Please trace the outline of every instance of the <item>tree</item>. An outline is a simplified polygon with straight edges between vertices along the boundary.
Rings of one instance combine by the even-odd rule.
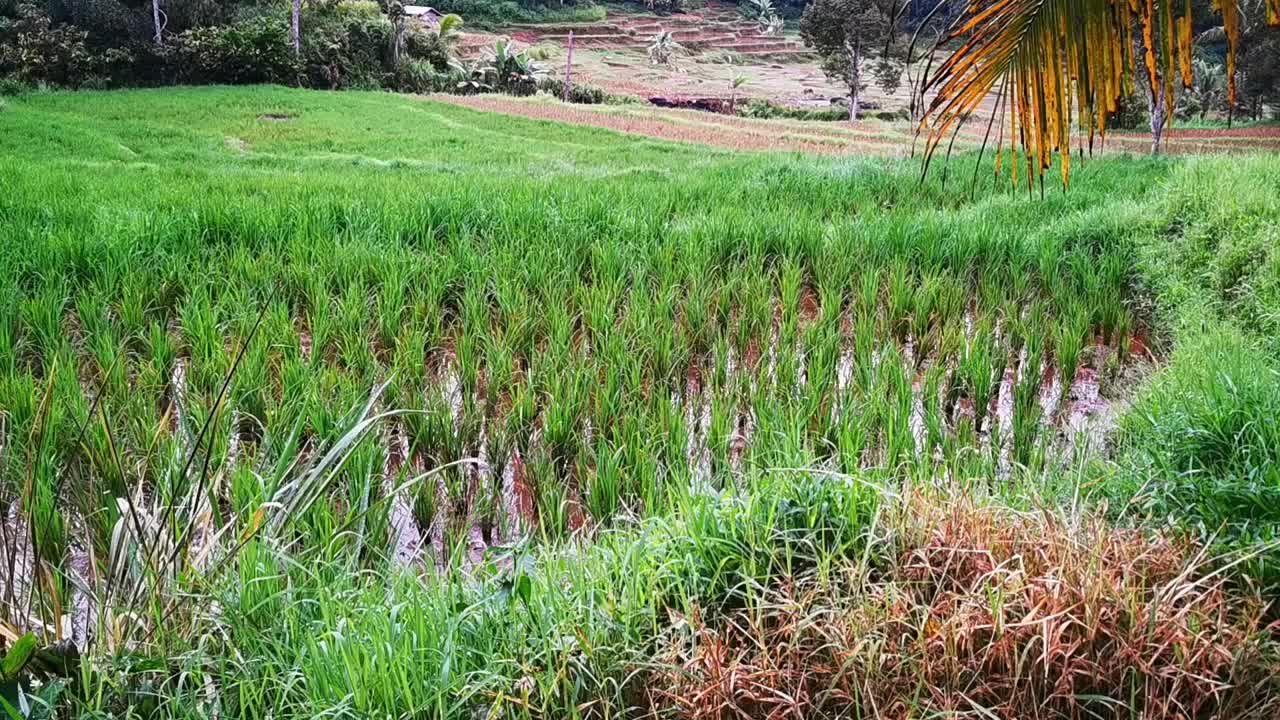
[[[154,41],[157,46],[163,45],[163,32],[167,23],[167,19],[164,12],[161,10],[159,0],[152,0],[151,4],[154,33]]]
[[[781,35],[786,22],[775,10],[772,0],[750,0],[750,4],[756,14],[759,31],[761,35]]]
[[[392,67],[398,69],[401,65],[401,61],[404,51],[404,40],[407,29],[407,17],[402,3],[397,0],[389,3],[386,8],[387,17],[392,26],[391,45],[391,61]]]
[[[1239,34],[1239,86],[1242,103],[1253,119],[1258,119],[1263,105],[1280,100],[1280,34],[1271,31],[1267,26],[1267,10],[1264,6],[1265,0],[1239,0],[1241,4],[1241,26]],[[1219,25],[1202,32],[1196,42],[1221,44],[1229,41],[1225,27]]]
[[[1270,33],[1265,37],[1257,37],[1255,41],[1246,44],[1241,63],[1243,69],[1240,84],[1244,104],[1253,120],[1260,119],[1264,105],[1280,106],[1280,33]],[[1276,116],[1280,118],[1280,110]]]
[[[891,63],[890,49],[897,10],[893,0],[813,0],[806,9],[800,23],[800,34],[806,45],[814,48],[821,58],[823,69],[827,76],[849,87],[850,121],[856,120],[859,114],[861,93],[866,89],[864,64],[870,61],[881,63]]]
[[[672,31],[661,30],[652,38],[647,50],[648,56],[652,65],[667,65],[671,63],[675,55],[684,48],[675,40]]]
[[[294,50],[296,55],[301,55],[300,23],[301,9],[301,0],[292,0],[291,21],[291,38]]]
[[[987,125],[988,139],[998,118],[997,153],[1001,150],[1007,130],[1015,183],[1020,163],[1025,165],[1028,183],[1040,182],[1055,158],[1060,160],[1064,186],[1069,181],[1072,126],[1077,122],[1090,147],[1106,132],[1109,117],[1140,83],[1151,101],[1155,147],[1168,110],[1173,104],[1175,81],[1188,85],[1194,80],[1192,64],[1192,0],[993,0],[973,4],[941,41],[958,43],[958,48],[925,80],[924,91],[933,95],[921,126],[927,131],[925,173],[935,152],[969,120],[977,116]],[[1236,67],[1241,30],[1240,0],[1211,0],[1219,12],[1227,41],[1226,60],[1229,104],[1237,103]],[[1280,28],[1280,0],[1265,0],[1269,25]],[[1137,74],[1129,69],[1140,64]]]

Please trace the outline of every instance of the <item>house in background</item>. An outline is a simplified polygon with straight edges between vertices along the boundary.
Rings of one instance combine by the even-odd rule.
[[[441,20],[444,16],[444,14],[431,7],[411,5],[404,5],[403,9],[406,16],[420,23],[429,29],[438,29]]]

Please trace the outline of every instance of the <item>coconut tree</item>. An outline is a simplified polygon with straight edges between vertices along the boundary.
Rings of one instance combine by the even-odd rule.
[[[301,20],[302,0],[291,0],[291,25],[290,32],[292,45],[296,55],[300,55],[301,51]]]
[[[167,17],[161,8],[160,4],[160,0],[152,0],[151,6],[154,32],[154,41],[157,46],[163,45],[163,34],[167,21]]]
[[[459,45],[463,37],[463,18],[456,14],[445,14],[439,21],[435,29],[435,34],[440,47],[451,57],[455,56]]]
[[[1072,128],[1078,125],[1081,145],[1090,147],[1106,132],[1108,119],[1121,99],[1141,87],[1149,100],[1154,150],[1174,105],[1175,83],[1192,84],[1192,0],[989,0],[972,4],[939,41],[959,45],[924,81],[923,95],[930,98],[921,127],[926,132],[925,173],[938,148],[947,146],[964,123],[975,118],[985,126],[988,141],[994,136],[998,154],[1008,145],[1015,183],[1021,166],[1029,183],[1043,183],[1044,174],[1056,158],[1060,161],[1063,183],[1069,181]],[[1227,40],[1228,103],[1235,104],[1237,51],[1242,23],[1238,0],[1211,0],[1221,19]],[[1269,25],[1280,26],[1280,0],[1266,0]]]

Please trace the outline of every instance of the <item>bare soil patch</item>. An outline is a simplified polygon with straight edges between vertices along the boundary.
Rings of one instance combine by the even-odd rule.
[[[430,99],[479,110],[601,128],[664,140],[701,144],[735,150],[801,152],[826,155],[866,155],[889,156],[906,155],[909,151],[911,138],[888,125],[871,121],[855,124],[816,123],[793,121],[755,120],[695,110],[576,106],[495,95],[461,96],[439,95]]]

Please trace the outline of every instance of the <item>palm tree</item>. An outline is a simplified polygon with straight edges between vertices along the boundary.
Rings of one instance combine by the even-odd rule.
[[[435,34],[442,49],[451,57],[455,56],[457,48],[463,37],[461,29],[463,25],[463,20],[458,14],[447,14],[442,17],[436,27]]]
[[[938,43],[955,42],[960,45],[923,83],[923,96],[931,96],[921,126],[926,134],[925,171],[937,150],[950,141],[965,122],[976,117],[985,125],[987,141],[995,134],[997,154],[1009,143],[1015,183],[1021,164],[1026,170],[1028,183],[1040,181],[1056,156],[1061,162],[1064,186],[1070,173],[1071,134],[1074,120],[1090,146],[1107,131],[1108,117],[1122,97],[1142,86],[1151,110],[1153,150],[1158,150],[1160,134],[1173,107],[1175,81],[1193,83],[1191,0],[993,0],[976,4],[943,35]],[[1236,100],[1235,65],[1241,22],[1238,0],[1213,0],[1228,38],[1228,103]],[[1267,0],[1269,24],[1280,27],[1280,0]],[[1140,52],[1143,70],[1134,78],[1135,52]]]

